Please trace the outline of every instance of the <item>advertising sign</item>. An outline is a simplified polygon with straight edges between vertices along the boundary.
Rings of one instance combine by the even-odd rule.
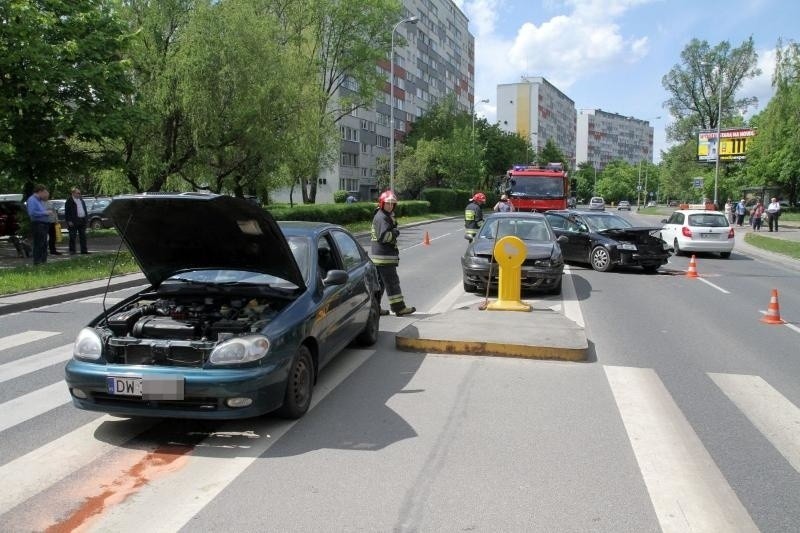
[[[746,159],[746,153],[748,141],[756,135],[756,131],[751,128],[728,128],[720,131],[721,143],[718,150],[717,134],[716,130],[703,130],[698,133],[698,155],[697,157],[699,162],[716,162],[717,154],[719,152],[721,161],[742,160]]]

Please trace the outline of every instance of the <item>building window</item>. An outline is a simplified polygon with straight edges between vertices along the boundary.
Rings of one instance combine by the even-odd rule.
[[[342,153],[341,156],[341,166],[348,167],[358,167],[358,154]]]

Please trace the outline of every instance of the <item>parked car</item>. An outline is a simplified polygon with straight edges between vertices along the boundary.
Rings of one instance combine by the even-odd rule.
[[[669,207],[678,207],[679,204],[678,201],[674,200],[670,200],[668,204]]]
[[[674,250],[675,255],[680,255],[685,252],[712,252],[719,253],[722,258],[729,258],[735,244],[734,230],[723,213],[718,211],[694,210],[677,210],[667,219],[661,220],[664,225],[660,233],[661,238]]]
[[[113,223],[105,212],[105,211],[113,199],[109,197],[83,197],[87,212],[87,227],[94,230],[113,227]],[[59,221],[62,223],[62,227],[66,228],[65,217],[65,206],[66,200],[57,200],[59,204],[56,210]]]
[[[600,213],[570,210],[550,211],[544,213],[559,240],[564,260],[590,264],[594,270],[603,272],[608,271],[619,265],[641,266],[646,272],[655,272],[661,265],[666,264],[670,255],[667,245],[658,236],[661,227],[637,227],[618,215],[610,213]],[[562,243],[561,236],[568,238]]]
[[[646,207],[648,208],[652,207],[656,207],[656,202],[651,200],[652,201],[647,202]]]
[[[514,213],[498,213],[488,216],[476,237],[471,240],[462,258],[463,285],[465,292],[474,292],[489,285],[496,286],[498,282],[498,266],[493,254],[494,246],[498,239],[510,235],[519,237],[526,244],[526,258],[521,267],[521,285],[523,290],[543,291],[552,294],[560,294],[564,264],[559,244],[544,215],[535,213],[512,212]]]
[[[622,200],[618,202],[617,210],[626,210],[630,211],[631,207],[630,202],[626,200]]]
[[[601,197],[591,197],[588,207],[591,210],[596,210],[605,211],[605,200]]]
[[[251,417],[278,409],[281,415],[297,419],[308,410],[318,373],[350,342],[372,346],[378,339],[380,313],[380,285],[376,268],[354,237],[339,225],[309,222],[282,222],[279,226],[268,212],[243,199],[216,195],[185,194],[117,196],[108,208],[108,214],[151,285],[93,319],[77,336],[72,357],[66,368],[66,381],[75,407],[129,416],[218,419]]]

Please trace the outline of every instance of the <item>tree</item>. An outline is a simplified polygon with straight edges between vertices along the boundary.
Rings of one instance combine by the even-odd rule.
[[[753,120],[758,125],[758,134],[748,148],[748,158],[746,172],[752,183],[766,186],[775,185],[781,186],[787,194],[792,205],[797,202],[800,184],[800,44],[792,41],[784,48],[780,40],[777,47],[776,68],[773,78],[775,94],[763,112]]]
[[[296,57],[313,58],[308,62],[307,79],[316,84],[318,99],[304,110],[311,116],[307,119],[325,136],[315,138],[307,147],[306,157],[295,167],[304,203],[314,203],[316,195],[318,172],[331,163],[331,152],[337,148],[335,124],[358,108],[373,104],[376,96],[386,85],[386,76],[375,67],[384,61],[389,55],[393,26],[401,17],[402,9],[398,0],[363,0],[359,2],[346,2],[338,0],[306,0],[302,2],[275,2],[273,9],[281,19]]]
[[[697,131],[701,129],[715,129],[719,122],[725,122],[745,111],[757,102],[756,97],[744,97],[736,100],[736,94],[745,79],[757,77],[761,72],[757,65],[757,56],[751,36],[738,47],[732,49],[729,42],[724,41],[712,48],[707,42],[694,39],[681,51],[682,65],[676,64],[662,79],[662,86],[672,95],[664,104],[676,121],[668,130],[668,139],[681,142],[696,138]],[[719,98],[720,86],[722,90],[722,117],[719,116]]]
[[[578,169],[571,174],[573,184],[573,188],[571,194],[577,198],[583,199],[587,199],[595,195],[595,186],[596,180],[599,174],[591,162],[587,161],[578,165]]]
[[[601,196],[608,202],[617,202],[622,199],[629,200],[635,198],[637,185],[639,183],[638,174],[638,166],[633,166],[628,162],[621,160],[615,160],[607,164],[604,168],[601,174],[598,174],[597,188],[597,193]]]
[[[565,156],[558,147],[552,138],[548,138],[544,148],[539,153],[537,156],[537,162],[541,165],[549,163],[560,162],[563,166],[564,169],[569,169],[569,164]]]
[[[123,55],[126,39],[113,2],[109,0],[72,0],[68,2],[50,2],[42,0],[15,0],[0,2],[0,140],[0,166],[12,181],[12,186],[30,188],[35,181],[54,183],[68,180],[89,170],[94,165],[97,155],[87,148],[100,139],[118,136],[124,123],[124,98],[131,90]]]

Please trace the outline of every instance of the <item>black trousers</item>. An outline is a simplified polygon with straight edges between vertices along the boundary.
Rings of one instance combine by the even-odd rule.
[[[779,216],[777,214],[773,213],[767,213],[768,223],[769,227],[769,231],[778,231],[778,220]]]
[[[385,290],[392,311],[402,310],[405,306],[404,299],[401,290],[399,278],[396,265],[376,265],[382,281],[382,293]]]
[[[68,249],[70,253],[75,253],[76,249],[76,234],[80,244],[80,249],[81,253],[87,253],[86,232],[86,223],[84,219],[83,221],[79,222],[68,223],[69,241]]]
[[[33,264],[36,265],[45,263],[47,259],[47,248],[48,230],[49,222],[34,222],[31,223],[32,238],[33,242]]]

